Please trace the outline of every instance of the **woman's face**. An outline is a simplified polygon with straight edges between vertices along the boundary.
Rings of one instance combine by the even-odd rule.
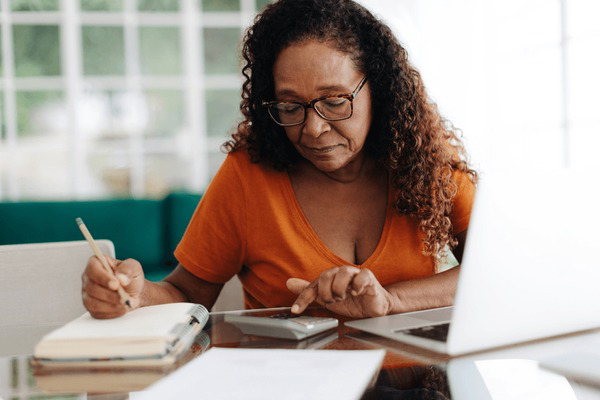
[[[352,93],[364,77],[364,73],[357,68],[350,56],[337,50],[327,43],[312,40],[291,45],[284,49],[277,58],[274,67],[275,101],[308,102],[318,97]],[[350,118],[338,121],[329,121],[324,119],[312,108],[307,109],[305,121],[301,124],[285,128],[286,135],[299,153],[319,170],[328,174],[342,174],[356,170],[353,166],[360,165],[363,158],[363,149],[371,123],[371,99],[368,81],[353,100],[353,113]]]

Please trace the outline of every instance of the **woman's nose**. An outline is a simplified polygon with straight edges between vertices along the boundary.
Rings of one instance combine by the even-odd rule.
[[[313,108],[306,109],[306,116],[304,124],[302,129],[304,134],[309,135],[313,137],[318,137],[329,130],[330,126],[327,120],[323,119]]]

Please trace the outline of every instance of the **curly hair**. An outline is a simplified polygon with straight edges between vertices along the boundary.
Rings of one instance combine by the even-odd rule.
[[[277,170],[286,170],[298,160],[299,155],[285,135],[284,129],[273,122],[260,102],[274,99],[273,67],[279,53],[290,45],[308,40],[325,42],[351,57],[356,66],[367,76],[372,96],[373,119],[365,144],[365,153],[381,163],[387,170],[396,193],[394,207],[397,212],[416,217],[424,234],[423,254],[443,258],[445,246],[454,247],[457,243],[452,233],[450,215],[454,197],[458,190],[454,177],[457,171],[467,174],[475,184],[478,173],[469,167],[466,152],[457,129],[440,115],[436,105],[428,99],[420,74],[409,62],[407,53],[388,27],[363,7],[351,0],[280,0],[267,6],[255,19],[253,25],[248,28],[243,39],[242,55],[244,63],[241,109],[244,118],[223,148],[229,152],[244,148],[249,153],[253,162],[268,162]]]

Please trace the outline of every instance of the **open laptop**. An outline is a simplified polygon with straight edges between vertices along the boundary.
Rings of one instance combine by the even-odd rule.
[[[600,327],[600,298],[597,294],[600,277],[600,205],[598,201],[600,190],[592,173],[570,170],[557,170],[486,174],[480,180],[472,213],[455,299],[454,306],[347,322],[347,326],[450,355],[456,355],[593,328]]]

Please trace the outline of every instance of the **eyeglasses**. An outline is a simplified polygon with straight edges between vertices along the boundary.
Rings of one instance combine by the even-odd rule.
[[[352,93],[332,96],[325,96],[314,99],[307,103],[297,102],[262,101],[262,105],[267,108],[269,114],[275,123],[284,127],[302,124],[306,118],[306,109],[313,108],[321,118],[330,121],[336,121],[348,119],[353,115],[353,101],[366,82],[368,77],[365,76]]]

